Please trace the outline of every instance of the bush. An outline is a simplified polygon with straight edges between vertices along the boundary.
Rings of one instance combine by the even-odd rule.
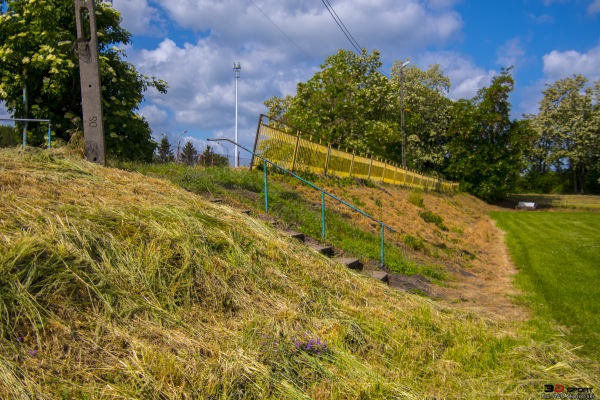
[[[419,215],[425,222],[432,223],[439,227],[441,230],[446,231],[448,230],[443,221],[443,218],[439,215],[429,211],[423,211],[425,212],[420,212]]]
[[[423,239],[411,235],[407,235],[403,237],[403,242],[414,250],[417,251],[422,250],[425,246]]]
[[[421,190],[415,190],[410,193],[409,200],[409,202],[415,206],[423,208],[424,206],[424,201]]]

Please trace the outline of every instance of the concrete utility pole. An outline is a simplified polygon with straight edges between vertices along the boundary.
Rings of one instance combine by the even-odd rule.
[[[105,165],[105,148],[102,101],[100,77],[98,42],[94,0],[74,0],[77,32],[76,51],[79,58],[83,119],[82,123],[85,145],[85,156],[87,160]]]

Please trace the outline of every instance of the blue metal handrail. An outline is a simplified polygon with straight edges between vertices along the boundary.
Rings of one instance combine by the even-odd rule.
[[[229,139],[206,139],[209,141],[226,141],[231,143],[250,153],[254,156],[263,160],[264,168],[265,211],[268,213],[269,209],[268,196],[267,163],[279,169],[292,176],[313,188],[321,192],[321,213],[322,239],[325,239],[325,195],[345,205],[351,209],[372,220],[381,226],[381,267],[385,267],[385,248],[384,244],[385,238],[385,228],[389,229],[392,232],[396,232],[394,229],[354,206],[308,181],[294,173],[278,165]]]

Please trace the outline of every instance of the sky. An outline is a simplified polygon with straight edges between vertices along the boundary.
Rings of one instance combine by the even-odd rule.
[[[234,138],[235,122],[235,79],[233,63],[240,62],[241,70],[238,82],[238,132],[240,144],[252,147],[260,114],[268,111],[262,102],[272,97],[295,94],[296,85],[311,78],[326,58],[341,49],[352,50],[352,46],[321,0],[113,0],[113,5],[122,15],[122,25],[132,33],[132,44],[124,48],[128,58],[142,74],[165,80],[169,86],[167,95],[149,89],[139,111],[149,122],[157,141],[165,134],[173,143],[191,141],[201,150],[205,148],[207,138]],[[516,83],[512,98],[512,118],[520,118],[525,113],[535,113],[546,84],[580,73],[592,81],[600,79],[600,0],[328,0],[335,12],[358,44],[370,52],[375,49],[381,52],[382,70],[389,74],[393,61],[410,59],[412,65],[424,69],[438,63],[452,82],[449,98],[471,98],[505,67],[511,66]],[[234,154],[230,147],[217,146],[216,152]]]

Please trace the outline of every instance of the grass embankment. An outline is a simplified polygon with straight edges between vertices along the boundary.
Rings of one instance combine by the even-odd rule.
[[[499,212],[491,214],[501,228],[507,231],[507,242],[515,262],[520,270],[516,280],[527,293],[524,300],[535,309],[537,326],[543,327],[543,334],[556,332],[556,324],[566,328],[561,330],[572,344],[582,346],[581,352],[600,362],[600,272],[600,213],[546,212],[518,213],[506,213]]]
[[[424,193],[419,190],[408,190],[395,186],[382,186],[350,179],[325,178],[313,175],[308,178],[329,192],[334,194],[394,228],[395,234],[386,229],[385,265],[392,271],[410,275],[421,274],[439,282],[447,281],[450,277],[447,267],[473,260],[482,243],[491,234],[482,227],[473,228],[481,217],[492,208],[468,196],[451,196],[432,192]],[[259,214],[264,214],[264,180],[262,171],[237,170],[218,168],[190,168],[176,164],[145,164],[127,163],[119,167],[168,180],[190,191],[205,196],[222,198],[239,207],[252,209]],[[279,174],[269,174],[269,214],[278,220],[314,238],[321,239],[321,193],[291,177]],[[381,230],[378,224],[327,197],[326,202],[326,241],[353,256],[368,260],[380,261]],[[438,212],[451,220],[447,228]],[[429,217],[439,218],[439,222],[431,223]]]
[[[0,150],[0,398],[72,399],[135,398],[153,399],[224,398],[347,399],[427,398],[537,397],[548,381],[578,387],[598,384],[560,340],[539,343],[526,336],[519,336],[513,325],[481,319],[476,315],[448,309],[420,297],[399,292],[326,259],[292,240],[282,239],[272,227],[165,182],[120,170],[100,167],[56,153]]]

